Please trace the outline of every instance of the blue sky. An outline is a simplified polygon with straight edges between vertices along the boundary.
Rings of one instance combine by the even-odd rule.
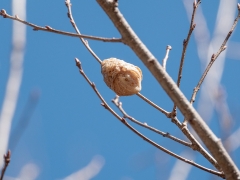
[[[176,160],[147,143],[134,134],[102,107],[99,100],[94,92],[81,75],[75,65],[75,56],[81,60],[84,71],[95,84],[106,100],[117,110],[111,102],[115,95],[104,83],[99,64],[89,53],[81,43],[79,39],[41,31],[33,31],[31,27],[27,27],[27,41],[25,50],[23,79],[16,110],[13,120],[12,133],[19,121],[30,93],[34,91],[40,94],[38,104],[17,145],[13,151],[11,163],[6,172],[7,176],[16,177],[24,165],[28,163],[34,163],[39,167],[40,173],[37,179],[61,179],[86,166],[94,156],[99,155],[104,158],[105,163],[98,175],[92,179],[140,180],[151,179],[168,179]],[[182,1],[168,1],[164,2],[153,0],[147,1],[132,1],[120,0],[119,7],[122,13],[136,33],[159,61],[164,57],[166,46],[171,44],[172,48],[167,65],[167,71],[175,81],[176,80],[182,48],[183,39],[187,36],[189,21]],[[110,43],[88,40],[91,47],[101,59],[115,57],[136,65],[142,69],[143,75],[142,89],[141,93],[168,111],[171,111],[173,104],[170,99],[134,53],[125,45],[118,43]],[[82,34],[106,37],[120,37],[118,32],[96,1],[80,1],[72,0],[72,9],[75,20]],[[56,29],[74,32],[67,16],[67,9],[63,1],[34,0],[36,1],[27,1],[27,21],[42,26],[48,25]],[[121,97],[124,107],[128,114],[159,129],[184,139],[181,133],[169,119],[149,106],[136,96]],[[227,93],[227,101],[230,111],[235,121],[233,131],[239,127],[240,89],[239,83],[240,71],[240,58],[231,58],[227,56],[221,82]],[[9,74],[12,33],[12,20],[0,17],[0,87],[0,103],[3,101],[7,79]],[[198,57],[196,41],[192,36],[188,48],[183,73],[181,88],[188,99],[201,76],[201,64]],[[204,1],[200,4],[207,23],[212,38],[219,4],[214,1]],[[182,146],[133,124],[140,131],[161,145],[179,154],[187,149]],[[193,167],[187,179],[208,179],[213,178],[209,174]],[[217,136],[221,136],[218,114],[215,110],[209,124]],[[7,0],[1,0],[0,9],[4,9],[11,15],[11,2]],[[211,168],[210,164],[194,151],[196,162]],[[231,41],[240,43],[239,24],[230,40]],[[240,167],[239,148],[231,154],[236,163]],[[179,114],[179,120],[183,117]]]

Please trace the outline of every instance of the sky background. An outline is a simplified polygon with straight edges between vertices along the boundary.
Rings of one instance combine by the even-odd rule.
[[[74,57],[80,58],[85,72],[111,106],[118,112],[111,102],[115,95],[104,83],[99,64],[84,47],[78,38],[71,37],[40,31],[33,31],[31,27],[27,27],[27,37],[24,60],[24,67],[23,78],[13,121],[9,148],[13,151],[11,161],[6,173],[8,177],[18,177],[23,167],[30,163],[35,164],[39,173],[36,179],[63,179],[73,173],[87,166],[93,158],[103,165],[99,173],[92,179],[97,180],[109,179],[126,180],[169,179],[173,168],[176,163],[176,159],[160,151],[137,136],[100,105],[100,101],[94,92],[81,75],[75,65]],[[167,72],[176,82],[182,49],[182,43],[187,34],[189,27],[189,20],[182,1],[138,1],[119,0],[119,9],[138,36],[160,62],[165,55],[166,46],[171,44],[172,48],[167,65]],[[172,111],[173,103],[147,69],[129,47],[120,43],[110,43],[88,40],[91,47],[102,60],[112,57],[124,60],[141,68],[143,74],[142,89],[141,93],[168,111]],[[239,50],[240,36],[239,24],[229,41],[236,44],[232,50],[227,51],[221,84],[226,93],[226,101],[234,121],[231,131],[233,132],[239,128],[240,90],[240,60]],[[118,32],[102,9],[95,0],[83,1],[71,0],[73,16],[82,34],[106,37],[120,37]],[[67,9],[63,1],[34,0],[36,1],[27,1],[27,21],[42,26],[48,25],[56,29],[72,32],[74,31],[67,17]],[[120,98],[127,113],[140,121],[181,138],[185,139],[179,129],[168,119],[136,96]],[[9,61],[12,48],[12,20],[0,18],[0,102],[3,103],[10,65]],[[192,35],[188,48],[184,65],[181,89],[189,100],[193,90],[200,78],[202,72],[195,39]],[[202,156],[168,139],[132,124],[140,131],[161,145],[178,154],[186,154],[200,164],[215,169]],[[200,4],[212,39],[219,5],[219,1],[204,1]],[[18,126],[25,107],[31,94],[40,98],[29,121],[26,125]],[[218,179],[217,177],[193,167],[186,179]],[[212,130],[219,137],[223,136],[220,125],[218,112],[214,110],[211,119],[208,123]],[[11,0],[1,0],[0,9],[4,9],[11,15]],[[240,147],[230,154],[240,168]],[[24,130],[18,142],[15,136],[17,129]],[[194,107],[198,107],[199,92]],[[182,122],[183,118],[179,112],[178,117]]]

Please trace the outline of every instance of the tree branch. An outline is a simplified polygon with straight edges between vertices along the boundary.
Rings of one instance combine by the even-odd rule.
[[[190,38],[194,29],[195,29],[196,25],[197,24],[192,24],[194,23],[194,19],[195,17],[196,11],[198,7],[201,2],[200,0],[197,0],[197,3],[195,0],[193,4],[193,9],[191,21],[188,34],[186,39],[184,39],[183,43],[183,47],[181,59],[179,69],[177,82],[177,86],[180,87],[180,84],[182,76],[182,71],[184,63],[187,47],[190,40]],[[176,109],[176,105],[174,102],[173,112],[172,110],[173,115],[176,115],[177,111]]]
[[[63,31],[55,29],[49,26],[42,27],[29,22],[25,21],[21,19],[16,15],[14,16],[10,16],[12,15],[7,14],[6,10],[2,9],[0,12],[0,16],[3,16],[3,18],[6,18],[14,20],[22,23],[28,26],[33,27],[33,30],[36,31],[41,30],[39,31],[44,31],[59,34],[74,37],[80,37],[88,39],[101,41],[106,42],[122,42],[122,39],[120,38],[111,38],[99,37],[79,34]]]
[[[115,95],[117,96],[113,99],[112,98],[112,102],[116,105],[123,115],[123,117],[128,119],[137,124],[145,128],[157,133],[158,134],[163,135],[161,136],[169,138],[185,146],[190,147],[192,146],[192,144],[183,140],[180,139],[176,137],[171,135],[168,133],[163,132],[155,128],[150,126],[146,123],[143,123],[137,120],[131,116],[128,115],[125,111],[122,106],[122,102],[119,101],[119,96]]]
[[[216,136],[207,125],[193,107],[184,95],[180,90],[176,84],[162,67],[157,60],[147,48],[141,41],[124,18],[118,8],[116,1],[110,0],[96,0],[109,17],[122,36],[124,43],[129,46],[142,61],[159,83],[168,95],[176,105],[182,113],[185,118],[189,119],[190,124],[214,157],[218,162],[225,174],[227,179],[236,179],[240,178],[240,174],[238,169],[229,155],[226,151],[222,144],[220,139],[216,137]]]
[[[168,112],[154,103],[140,93],[137,93],[136,95],[152,106],[158,110],[159,111],[166,115],[168,117],[170,117],[171,113],[169,112]]]
[[[67,5],[68,12],[68,16],[72,25],[77,33],[77,34],[81,35],[81,34],[76,24],[72,15],[71,7],[71,3],[70,0],[66,0],[65,3],[66,7]],[[100,64],[101,64],[102,61],[101,60],[94,52],[91,48],[86,40],[81,37],[79,37],[82,42],[87,49]]]
[[[220,54],[227,48],[226,44],[228,40],[232,34],[232,33],[234,30],[237,24],[239,19],[240,19],[240,7],[239,9],[240,4],[238,4],[238,14],[234,21],[234,22],[231,28],[222,44],[219,49],[217,53],[212,55],[211,59],[202,76],[199,81],[197,85],[194,89],[190,102],[192,104],[194,103],[198,90],[199,92],[200,87],[204,80],[211,67]]]
[[[166,111],[161,108],[145,97],[142,94],[138,93],[137,94],[138,96],[155,108],[161,112],[166,115],[167,118],[171,118],[172,121],[183,133],[191,142],[192,143],[191,146],[192,149],[197,151],[203,155],[216,169],[221,170],[221,168],[215,159],[206,151],[196,139],[191,133],[188,128],[179,121],[176,116],[173,116],[173,114]]]
[[[75,58],[76,64],[76,65],[79,69],[80,74],[81,74],[92,88],[98,97],[101,101],[102,102],[101,105],[116,117],[116,118],[133,132],[144,140],[157,148],[170,155],[182,161],[192,165],[207,172],[214,174],[220,177],[224,178],[224,174],[222,172],[218,172],[200,165],[192,161],[182,157],[178,155],[159,145],[155,142],[145,136],[138,131],[129,124],[128,123],[125,119],[124,117],[120,117],[108,104],[101,95],[99,91],[97,89],[94,83],[90,81],[90,80],[84,72],[82,68],[81,63],[77,58]]]

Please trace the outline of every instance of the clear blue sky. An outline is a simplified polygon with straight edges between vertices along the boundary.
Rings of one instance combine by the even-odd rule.
[[[94,179],[105,180],[109,179],[126,180],[167,179],[176,160],[147,143],[133,133],[122,124],[100,105],[100,101],[90,87],[79,73],[74,60],[75,56],[80,59],[85,72],[95,84],[106,100],[114,107],[111,101],[115,94],[104,84],[99,65],[81,43],[79,39],[40,31],[33,31],[31,27],[27,27],[27,40],[25,52],[23,79],[13,123],[13,130],[19,120],[30,93],[35,90],[41,93],[36,109],[13,152],[11,163],[7,170],[6,175],[16,177],[25,164],[31,162],[36,164],[40,169],[39,179],[61,179],[82,168],[88,164],[95,155],[101,155],[105,160],[104,166],[99,174]],[[119,8],[136,33],[155,56],[161,61],[165,54],[166,45],[171,45],[172,49],[167,66],[168,73],[176,80],[182,48],[182,43],[188,32],[189,24],[185,8],[182,1],[135,1],[119,0]],[[162,89],[134,53],[125,45],[118,43],[107,43],[89,40],[89,44],[99,57],[103,59],[114,57],[127,61],[140,67],[143,72],[142,93],[150,99],[168,111],[171,111],[173,104]],[[72,0],[72,10],[76,23],[83,34],[107,37],[120,37],[118,32],[96,1],[82,1]],[[36,1],[27,1],[27,21],[43,26],[48,25],[57,29],[74,32],[67,16],[67,9],[63,1],[34,0]],[[184,139],[180,131],[164,116],[149,106],[136,96],[121,98],[124,107],[128,114],[161,130],[172,134]],[[221,82],[227,91],[227,101],[231,112],[236,122],[234,129],[239,128],[240,88],[239,84],[240,70],[240,60],[227,58]],[[2,104],[10,65],[9,61],[12,44],[12,20],[0,17],[0,100]],[[186,57],[181,88],[189,99],[201,75],[201,68],[195,40],[192,36]],[[203,1],[201,5],[212,37],[217,14],[218,1]],[[160,144],[179,154],[185,150],[183,146],[134,125],[140,131]],[[207,173],[193,167],[187,179],[208,179],[213,178]],[[218,115],[214,113],[210,125],[214,132],[219,135]],[[11,0],[1,0],[0,9],[4,9],[11,15]],[[195,161],[212,169],[212,166],[196,153]],[[236,163],[240,168],[240,148],[231,154]],[[240,43],[240,30],[239,25],[230,40]]]

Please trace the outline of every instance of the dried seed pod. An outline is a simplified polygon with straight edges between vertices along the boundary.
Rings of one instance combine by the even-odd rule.
[[[107,84],[107,86],[111,88],[117,95],[122,96],[127,96],[132,95],[137,93],[141,90],[142,72],[140,68],[129,63],[126,63],[125,61],[114,58],[110,58],[103,61],[102,60],[101,67],[101,71],[103,75],[105,83]]]

